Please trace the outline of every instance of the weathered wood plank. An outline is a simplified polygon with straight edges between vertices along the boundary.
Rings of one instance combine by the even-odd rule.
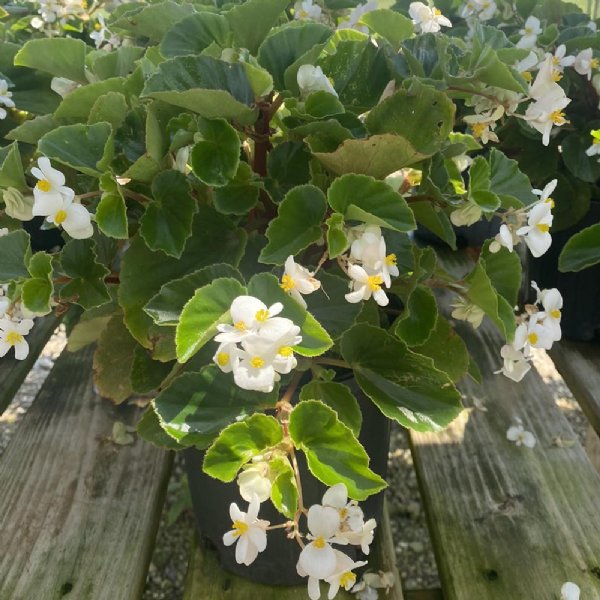
[[[308,600],[307,586],[282,587],[268,586],[254,583],[224,571],[219,562],[217,554],[205,541],[195,538],[188,567],[183,600]],[[373,552],[372,568],[394,572],[396,584],[386,597],[389,600],[403,600],[400,578],[396,569],[391,532],[387,511],[384,511],[384,517],[380,525]],[[340,590],[335,600],[354,600],[355,596]],[[322,585],[322,596],[328,590],[328,586]]]
[[[579,403],[593,428],[600,434],[600,345],[563,340],[559,343],[555,344],[549,353],[556,367]]]
[[[587,454],[591,462],[600,474],[600,436],[589,424],[586,432],[585,445],[586,454]]]
[[[444,600],[444,598],[441,589],[428,589],[424,590],[411,590],[405,592],[406,596],[406,600]]]
[[[92,352],[86,349],[74,354],[62,354],[0,460],[0,599],[5,600],[65,600],[130,600],[140,598],[143,589],[172,461],[169,454],[140,440],[129,446],[117,446],[106,440],[116,419],[133,425],[140,412],[130,407],[116,407],[94,394],[91,377]]]
[[[502,342],[496,330],[487,322],[475,333],[468,325],[460,330],[481,369],[484,380],[481,386],[469,380],[460,385],[468,409],[444,431],[436,434],[410,434],[414,459],[427,512],[445,600],[502,600],[513,599],[558,600],[562,583],[572,580],[582,588],[582,598],[600,600],[600,518],[599,513],[600,479],[579,443],[567,449],[556,447],[552,440],[559,435],[566,439],[575,439],[574,434],[538,373],[533,370],[519,385],[492,372],[500,367],[499,349]],[[506,430],[521,418],[526,430],[533,432],[537,440],[535,448],[518,447],[506,439]],[[486,411],[475,408],[475,398],[483,400]]]
[[[5,410],[12,400],[15,394],[40,354],[49,339],[61,320],[53,315],[48,315],[47,317],[37,320],[31,332],[27,337],[30,348],[29,354],[25,360],[21,361],[16,360],[11,351],[10,355],[0,359],[0,415]]]

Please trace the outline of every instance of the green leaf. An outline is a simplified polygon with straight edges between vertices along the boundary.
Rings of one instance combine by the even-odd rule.
[[[128,226],[125,201],[122,194],[121,189],[111,174],[104,174],[100,180],[100,188],[104,191],[96,210],[95,219],[99,228],[106,236],[118,239],[129,239]]]
[[[366,124],[369,130],[373,134],[393,133],[403,138],[411,152],[406,152],[407,156],[414,155],[417,161],[436,153],[446,141],[453,127],[455,111],[455,105],[444,93],[432,87],[413,80],[409,88],[400,90],[373,108],[367,117]]]
[[[236,46],[242,48],[246,48],[255,56],[260,45],[271,29],[277,22],[289,4],[289,0],[247,0],[242,4],[236,5],[224,15],[229,23]]]
[[[491,171],[490,190],[500,198],[503,207],[507,208],[512,206],[517,208],[521,205],[530,205],[536,198],[532,192],[531,184],[528,177],[519,170],[517,161],[508,158],[501,152],[493,147],[490,153],[489,162]]]
[[[302,342],[294,347],[294,351],[303,356],[318,356],[327,351],[333,343],[329,335],[311,314],[304,309],[301,305],[282,290],[276,277],[268,273],[260,273],[252,277],[248,284],[248,294],[258,298],[268,306],[276,302],[281,302],[284,308],[280,316],[290,318],[301,330]]]
[[[97,317],[83,320],[83,318],[75,325],[69,333],[67,347],[68,352],[75,352],[89,345],[97,342],[113,315],[103,315]]]
[[[347,174],[336,179],[328,190],[328,200],[331,207],[337,212],[342,213],[347,220],[356,220],[403,232],[415,229],[416,225],[413,214],[404,199],[386,183],[364,175]]]
[[[83,41],[68,37],[46,38],[28,40],[14,58],[14,64],[49,73],[54,76],[66,78],[84,84],[88,83],[85,73],[85,58],[88,47]]]
[[[324,24],[313,22],[292,22],[272,31],[260,46],[258,53],[258,62],[269,71],[273,77],[275,88],[279,91],[286,89],[284,76],[287,68],[313,47],[326,41],[332,35],[332,30]]]
[[[304,110],[306,114],[319,119],[325,118],[331,116],[343,114],[345,111],[343,104],[333,95],[325,91],[320,90],[312,93],[307,97],[304,103]]]
[[[87,120],[87,124],[94,124],[100,122],[109,122],[114,132],[122,125],[126,118],[128,110],[127,100],[123,94],[118,92],[110,92],[98,98],[91,108]]]
[[[23,230],[17,230],[0,237],[0,283],[7,283],[24,279],[29,277],[29,272],[26,265],[29,261],[31,251],[30,246],[30,236]]]
[[[485,270],[485,265],[480,262],[475,265],[471,273],[465,277],[464,282],[468,287],[467,296],[470,301],[485,312],[504,336],[506,340],[510,342],[513,338],[516,325],[511,305],[495,290],[490,279]]]
[[[170,373],[175,365],[174,361],[168,362],[161,362],[153,360],[148,350],[138,345],[135,349],[130,378],[133,391],[143,394],[149,393],[159,388],[161,384]]]
[[[134,236],[122,259],[119,292],[119,302],[125,312],[125,321],[132,334],[141,345],[154,351],[154,357],[163,360],[170,360],[175,357],[174,332],[172,328],[155,325],[149,315],[144,312],[144,306],[154,295],[158,293],[163,285],[210,264],[226,262],[236,266],[244,252],[246,240],[245,232],[235,227],[231,221],[207,206],[200,206],[192,227],[192,235],[179,259],[149,249],[140,236]]]
[[[175,24],[194,12],[194,7],[189,4],[182,4],[168,0],[159,3],[148,5],[133,14],[127,13],[113,22],[111,28],[121,29],[134,34],[134,37],[147,37],[153,42],[159,42],[163,37]]]
[[[344,225],[345,225],[344,216],[339,213],[332,213],[330,217],[326,220],[327,230],[327,242],[329,258],[335,258],[344,252],[349,246],[349,241],[345,232]]]
[[[452,225],[447,215],[437,204],[427,201],[410,202],[410,209],[412,210],[416,220],[419,224],[424,226],[444,241],[454,250],[456,249],[456,235]]]
[[[72,240],[67,243],[62,250],[60,262],[62,271],[72,280],[61,288],[59,298],[77,303],[86,310],[103,304],[111,300],[104,279],[110,272],[105,266],[97,262],[96,243],[91,239]]]
[[[438,315],[435,327],[425,343],[411,348],[412,352],[431,358],[436,369],[447,374],[454,383],[458,381],[468,372],[470,361],[470,355],[463,340],[450,325],[447,319],[440,315]]]
[[[490,241],[487,241],[482,249],[481,258],[484,269],[496,291],[506,299],[510,306],[515,306],[518,301],[518,293],[521,286],[522,272],[521,261],[517,253],[508,251],[508,248],[501,248],[498,252],[494,253],[489,251]]]
[[[2,199],[4,203],[4,209],[6,216],[19,221],[31,221],[33,218],[32,211],[34,203],[34,198],[32,194],[25,195],[14,188],[9,187],[2,192]]]
[[[212,120],[201,119],[199,123],[199,130],[202,140],[196,143],[191,152],[191,164],[193,172],[207,185],[215,187],[222,187],[235,177],[239,165],[240,141],[235,129],[226,121],[222,119]]]
[[[254,457],[275,446],[283,440],[283,433],[282,426],[274,417],[261,414],[254,414],[243,421],[231,424],[222,431],[206,452],[203,464],[203,471],[210,476],[225,482],[230,482],[236,477],[240,468]]]
[[[189,55],[198,55],[206,48],[214,43],[224,48],[231,45],[230,40],[231,36],[227,19],[222,15],[205,11],[185,17],[166,33],[160,45],[161,54],[167,58]]]
[[[111,319],[100,337],[93,359],[94,383],[100,395],[110,399],[119,404],[125,401],[133,392],[130,381],[130,375],[136,343],[129,333],[123,322],[122,315],[116,314]]]
[[[136,431],[139,437],[159,447],[171,450],[179,450],[183,448],[177,441],[167,434],[160,424],[159,419],[152,405],[149,405],[137,425]]]
[[[300,400],[318,400],[327,405],[335,411],[339,420],[345,424],[352,431],[355,436],[359,435],[362,422],[362,414],[357,400],[348,386],[341,383],[325,381],[314,380],[302,387],[300,394]]]
[[[220,278],[197,290],[192,298],[187,302],[182,311],[176,331],[177,360],[181,363],[187,362],[198,350],[212,339],[217,332],[217,326],[230,319],[229,309],[234,299],[246,293],[246,289],[237,279],[229,278]]]
[[[421,286],[416,286],[405,303],[404,311],[394,324],[393,329],[393,333],[409,346],[423,345],[429,338],[436,325],[438,314],[437,302],[433,293],[430,288]]]
[[[130,74],[134,70],[136,63],[145,53],[145,49],[140,47],[132,46],[123,46],[111,52],[103,53],[93,61],[92,69],[99,79],[107,79],[113,77],[124,77]]]
[[[591,138],[586,130],[585,134],[574,132],[565,137],[561,142],[563,159],[566,166],[575,177],[586,182],[594,183],[600,176],[600,164],[595,156],[590,157],[586,155],[586,150],[591,144]]]
[[[252,124],[256,119],[258,111],[250,106],[254,103],[254,94],[242,64],[232,64],[207,56],[182,56],[161,63],[156,73],[149,78],[141,96],[152,97],[197,113],[206,118],[223,118],[235,120],[247,125]]]
[[[325,196],[320,189],[312,185],[303,185],[294,188],[285,196],[278,209],[278,216],[271,221],[266,231],[266,235],[269,241],[267,245],[262,251],[259,258],[260,262],[274,264],[283,264],[288,256],[296,254],[321,238],[321,223],[326,211],[327,204]]]
[[[16,127],[6,134],[5,139],[12,140],[36,145],[42,136],[55,128],[56,124],[53,119],[52,115],[42,115],[25,121],[20,125]]]
[[[144,308],[145,312],[152,317],[157,324],[174,326],[178,323],[182,310],[198,289],[209,284],[214,280],[221,278],[231,278],[236,279],[243,284],[243,279],[238,270],[227,264],[218,263],[204,268],[169,282],[162,286],[159,292],[151,298]]]
[[[310,179],[310,165],[311,155],[304,143],[296,141],[287,141],[278,144],[269,153],[267,161],[267,171],[270,179],[266,180],[267,190],[275,202],[280,202],[286,194],[298,185],[309,183]]]
[[[271,501],[278,511],[288,518],[293,519],[297,510],[298,500],[298,491],[294,473],[289,461],[281,461],[281,466],[277,465],[279,473],[273,481],[271,489]]]
[[[196,211],[196,204],[190,193],[190,187],[184,175],[176,170],[167,170],[157,175],[152,184],[152,194],[153,200],[148,204],[145,212],[140,221],[140,233],[151,250],[161,250],[170,256],[179,258],[183,252],[186,242],[191,235],[193,218]]]
[[[13,187],[20,191],[29,190],[26,183],[18,144],[15,140],[13,143],[0,148],[0,187]]]
[[[563,249],[559,257],[559,263],[558,267],[560,272],[577,272],[592,266],[600,262],[600,224],[595,224],[584,229],[573,235],[569,240]]]
[[[479,156],[474,159],[469,171],[469,184],[468,195],[469,199],[480,207],[485,212],[493,212],[501,205],[500,198],[490,191],[491,182],[490,177],[491,171],[490,166],[483,156]]]
[[[342,338],[340,347],[343,358],[353,367],[356,380],[363,391],[387,417],[394,419],[404,426],[421,432],[440,431],[456,418],[462,410],[460,395],[446,374],[436,369],[432,360],[413,352],[401,341],[381,329],[368,325],[360,324],[351,328]]]
[[[254,175],[251,167],[246,163],[240,161],[235,178],[226,185],[222,187],[214,188],[213,195],[214,206],[220,213],[227,214],[243,215],[247,213],[257,204],[260,192],[260,184],[253,179]]]
[[[399,51],[401,46],[401,42],[411,37],[414,31],[414,26],[411,20],[397,12],[387,9],[378,9],[369,12],[361,16],[360,21],[368,26],[369,30],[377,34],[385,39],[391,44],[395,51]]]
[[[224,427],[255,412],[274,407],[278,397],[277,385],[272,393],[253,392],[242,389],[233,384],[232,375],[223,373],[215,366],[209,366],[196,373],[186,373],[180,376],[158,395],[153,402],[154,409],[159,418],[161,426],[167,434],[183,446],[195,446],[202,449],[210,445]]]
[[[109,123],[102,122],[91,125],[76,124],[58,127],[43,136],[40,140],[38,146],[39,151],[48,157],[93,177],[98,177],[104,172],[112,159],[113,147],[112,129]]]
[[[110,92],[121,92],[125,79],[121,77],[114,77],[106,80],[88,84],[75,89],[63,99],[54,114],[54,118],[58,121],[64,121],[68,123],[79,122],[83,123],[87,122],[91,110],[98,99]]]
[[[37,252],[30,258],[28,269],[31,276],[23,285],[22,292],[22,300],[26,309],[38,316],[46,315],[51,312],[54,289],[52,277],[53,268],[52,265],[52,257],[44,252]]]
[[[289,432],[294,445],[305,453],[309,470],[318,479],[330,487],[340,482],[346,485],[349,497],[358,500],[363,500],[385,488],[387,483],[369,468],[369,458],[365,450],[349,428],[339,420],[335,411],[317,400],[305,400],[295,406],[290,415],[289,424]]]

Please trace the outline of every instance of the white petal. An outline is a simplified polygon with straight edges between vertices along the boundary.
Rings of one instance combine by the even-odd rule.
[[[320,596],[320,589],[319,580],[314,577],[308,577],[308,593],[310,600],[319,600]]]
[[[346,505],[348,497],[347,486],[343,483],[339,483],[328,489],[323,496],[322,501],[322,505],[330,506],[338,509],[342,509]]]
[[[8,352],[12,346],[5,341],[5,340],[0,338],[0,357],[4,357]]]
[[[531,432],[527,431],[523,432],[523,443],[526,447],[531,448],[535,447],[536,441],[536,440],[534,436]]]
[[[230,546],[234,544],[237,540],[238,538],[235,531],[234,530],[230,530],[223,535],[223,542],[225,546]]]
[[[90,214],[86,208],[79,204],[70,204],[66,209],[67,216],[62,225],[67,232],[70,233],[70,231],[83,229],[89,226],[91,219]]]
[[[521,426],[510,426],[506,433],[506,438],[510,441],[517,441],[517,440],[522,433],[523,431],[523,427]]]
[[[566,582],[561,588],[561,600],[579,600],[580,596],[580,588],[575,584],[571,582]]]
[[[267,535],[265,530],[261,528],[253,526],[250,526],[247,533],[253,545],[257,548],[258,552],[261,552],[265,550],[267,545]]]
[[[299,560],[303,568],[308,575],[320,579],[324,579],[332,575],[335,570],[336,564],[335,552],[327,542],[320,548],[315,545],[314,541],[305,546],[300,555]]]
[[[229,512],[232,522],[239,521],[245,521],[246,515],[239,508],[236,503],[231,503],[230,506]]]
[[[34,204],[32,208],[32,216],[48,216],[53,215],[63,208],[63,198],[59,192],[52,192],[48,193],[40,192],[34,187]]]
[[[334,508],[327,506],[314,505],[309,508],[307,520],[309,529],[312,534],[317,537],[319,536],[328,539],[334,536],[339,528],[340,524],[340,519],[338,511]]]
[[[243,535],[239,536],[235,551],[235,556],[237,564],[246,564],[247,558],[251,544],[247,535]]]
[[[356,290],[345,295],[345,299],[350,303],[357,303],[365,299],[368,294],[368,287],[365,285]]]
[[[29,346],[26,340],[23,340],[14,345],[15,355],[16,360],[24,360],[27,356],[29,352]]]

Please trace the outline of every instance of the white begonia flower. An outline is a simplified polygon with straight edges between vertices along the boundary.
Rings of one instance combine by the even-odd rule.
[[[497,6],[494,0],[469,0],[460,8],[459,15],[463,18],[467,18],[474,15],[481,21],[486,21],[493,18],[497,10]]]
[[[452,317],[456,319],[465,321],[471,324],[476,330],[481,324],[486,313],[479,307],[463,298],[459,298],[451,305],[454,309],[451,314]]]
[[[351,258],[362,262],[365,268],[376,270],[380,269],[386,257],[386,248],[385,241],[381,233],[381,227],[374,225],[368,225],[366,226],[360,226],[354,229],[354,233],[359,233],[359,236],[351,243],[350,254]]]
[[[313,3],[313,0],[298,0],[294,6],[294,18],[300,20],[310,20],[310,19],[318,21],[320,19],[322,11],[321,7],[317,4]]]
[[[545,70],[541,70],[530,90],[530,96],[533,92],[540,98],[537,99],[527,107],[524,117],[530,125],[542,134],[542,139],[543,145],[547,146],[553,126],[561,126],[568,122],[565,117],[563,110],[571,101],[566,95],[561,86],[553,82],[549,86],[546,81],[542,80],[538,88],[535,87]]]
[[[517,45],[518,48],[530,49],[536,45],[538,35],[542,33],[539,19],[532,15],[527,18],[523,29],[519,30],[519,34],[522,36]]]
[[[510,379],[519,383],[531,368],[531,364],[520,350],[515,349],[512,345],[507,344],[501,348],[500,353],[504,361],[502,369],[495,373],[501,373]]]
[[[468,226],[472,225],[480,220],[482,215],[482,210],[476,203],[468,202],[461,207],[453,211],[450,215],[451,222],[456,226]]]
[[[561,600],[579,600],[581,591],[579,587],[574,583],[570,582],[566,582],[561,588]]]
[[[12,93],[8,89],[8,82],[2,78],[0,81],[0,120],[5,119],[7,115],[7,111],[2,106],[9,108],[14,108],[15,104],[12,99]]]
[[[562,315],[561,310],[563,306],[563,299],[558,289],[552,288],[541,291],[540,296],[544,311],[540,316],[543,320],[544,328],[549,331],[553,341],[559,341],[562,336],[561,328],[560,324]]]
[[[237,479],[237,483],[239,487],[240,494],[244,500],[251,502],[254,496],[258,497],[259,502],[263,502],[270,498],[272,486],[271,482],[268,476],[269,472],[269,465],[265,462],[257,462],[247,467],[240,472]]]
[[[583,76],[586,76],[588,80],[591,80],[593,70],[598,68],[600,65],[598,59],[593,57],[593,52],[591,48],[588,48],[578,53],[578,54],[575,58],[573,66],[576,72]]]
[[[348,556],[338,550],[334,550],[336,559],[335,572],[324,580],[331,585],[328,594],[328,600],[333,600],[339,591],[340,587],[348,591],[356,584],[356,576],[352,571],[367,564],[366,560],[355,562]]]
[[[531,432],[524,430],[524,427],[521,425],[513,425],[507,430],[506,435],[507,440],[514,442],[518,447],[523,445],[529,448],[533,448],[536,444],[536,440],[534,436]]]
[[[34,195],[34,205],[32,211],[33,216],[48,216],[62,209],[65,198],[74,198],[74,191],[65,185],[65,178],[64,174],[56,169],[52,168],[50,161],[47,157],[40,157],[38,160],[38,167],[33,167],[31,170],[32,175],[38,179],[33,191]]]
[[[13,321],[4,316],[0,321],[0,357],[4,357],[10,349],[14,347],[14,355],[17,360],[24,360],[27,356],[29,352],[29,346],[25,338],[32,328],[34,323],[33,319],[24,319],[18,322]]]
[[[314,505],[308,510],[307,522],[310,533],[307,537],[311,540],[302,550],[299,557],[297,568],[311,578],[324,579],[330,576],[335,572],[336,564],[336,555],[330,543],[338,532],[340,525],[340,519],[338,511],[333,507]]]
[[[505,111],[504,106],[500,105],[493,110],[489,110],[479,114],[465,116],[463,119],[471,128],[474,137],[481,140],[485,144],[490,141],[499,142],[498,138],[494,131],[497,125],[497,121],[504,115]]]
[[[11,302],[10,301],[6,296],[0,295],[0,319],[2,319],[6,314],[6,312],[10,306]]]
[[[530,71],[533,69],[538,67],[539,60],[538,56],[535,51],[530,51],[528,55],[523,59],[517,62],[514,67],[517,71],[523,75],[528,72],[528,76],[524,76],[527,80],[531,76]]]
[[[595,130],[591,130],[590,134],[592,137],[592,145],[586,149],[586,155],[590,157],[597,155],[600,155],[600,129]]]
[[[352,285],[353,291],[345,295],[346,300],[351,303],[357,303],[363,300],[368,300],[372,295],[378,305],[385,306],[390,302],[382,287],[384,282],[383,275],[380,273],[369,275],[365,269],[357,265],[350,265],[348,268],[348,273],[352,280]]]
[[[223,542],[226,546],[230,546],[237,542],[235,553],[236,563],[248,566],[255,560],[258,554],[266,549],[267,543],[266,529],[269,525],[269,521],[258,519],[258,514],[260,507],[260,503],[258,497],[254,496],[249,504],[247,513],[242,512],[234,502],[230,506],[230,516],[233,523],[232,530],[224,534],[223,538]]]
[[[465,171],[466,169],[470,167],[473,162],[473,158],[466,154],[460,154],[460,155],[452,157],[452,161],[456,166],[461,173]]]
[[[98,15],[98,21],[95,25],[95,31],[90,34],[90,38],[95,42],[96,49],[104,48],[104,49],[109,51],[117,47],[121,44],[121,39],[110,31],[106,25],[103,15]]]
[[[306,64],[298,68],[297,78],[297,82],[302,95],[306,96],[313,92],[324,91],[337,97],[338,95],[328,77],[323,72],[321,68],[322,67]]]
[[[295,263],[293,255],[291,255],[286,259],[284,273],[281,279],[280,287],[306,309],[307,305],[302,295],[307,295],[312,293],[321,287],[321,283],[306,268]]]
[[[421,2],[412,2],[409,6],[409,14],[418,33],[435,33],[440,31],[442,26],[447,27],[452,27],[451,21],[442,14],[440,10],[429,6]]]
[[[517,326],[514,337],[513,346],[516,350],[524,350],[525,355],[529,354],[529,347],[548,349],[552,347],[553,342],[552,329],[547,327],[541,319],[541,312],[531,316],[527,323],[522,323]]]
[[[507,248],[512,253],[514,246],[520,242],[520,238],[516,235],[515,231],[506,224],[502,224],[500,227],[499,232],[490,244],[489,248],[490,252],[495,253],[499,251],[503,247]]]
[[[550,203],[544,202],[535,205],[529,213],[527,225],[518,229],[516,232],[518,236],[524,236],[524,239],[532,255],[537,258],[543,255],[551,245],[552,241],[551,235],[549,231],[552,225],[553,219]]]
[[[240,362],[233,371],[235,384],[244,389],[269,393],[273,390],[275,381],[279,381],[280,377],[275,370],[273,363],[276,357],[276,351],[271,341],[257,335],[255,336],[249,336],[241,341],[243,349],[240,353]]]
[[[178,150],[175,156],[174,167],[175,169],[185,175],[191,172],[191,168],[188,164],[189,159],[192,147],[190,144],[179,149]]]
[[[287,318],[276,317],[268,320],[261,329],[259,335],[260,339],[269,344],[275,356],[272,362],[275,372],[281,374],[287,374],[297,366],[297,360],[294,355],[294,347],[302,341],[300,334],[300,328]],[[248,336],[247,340],[251,341],[255,336]],[[241,342],[244,346],[245,340]]]
[[[364,26],[358,24],[363,15],[378,8],[378,4],[376,0],[371,0],[365,3],[360,4],[353,9],[345,20],[344,20],[338,25],[338,29],[354,29],[363,33],[368,34],[368,27]]]
[[[545,203],[549,205],[552,210],[555,204],[551,196],[556,188],[558,179],[554,179],[545,185],[543,189],[533,189],[532,193],[540,197],[540,202]]]
[[[362,531],[364,520],[364,515],[362,509],[353,501],[348,501],[348,492],[345,484],[339,483],[328,489],[323,496],[322,501],[322,506],[329,506],[338,510],[340,518],[340,530],[343,534],[344,530],[350,530],[356,532]]]
[[[214,339],[218,342],[229,342],[236,343],[240,341],[250,334],[259,332],[261,327],[271,318],[279,314],[283,309],[282,303],[276,303],[268,307],[258,299],[254,297],[243,295],[234,299],[230,308],[230,314],[234,325],[222,324],[217,326],[217,330],[220,332]]]
[[[549,55],[552,60],[552,64],[554,69],[560,71],[558,72],[563,72],[565,67],[569,67],[573,65],[576,59],[574,56],[566,56],[566,47],[563,43],[556,48],[554,55]]]
[[[377,525],[375,519],[371,518],[364,523],[360,531],[356,532],[350,531],[344,533],[343,537],[349,544],[360,545],[363,553],[368,555],[370,551],[370,546],[373,542],[375,529]]]
[[[46,219],[49,222],[57,226],[62,226],[65,231],[74,239],[85,239],[91,237],[94,233],[91,221],[91,216],[85,206],[74,202],[74,197],[63,197],[63,202],[59,209],[48,215]]]
[[[236,369],[239,363],[240,357],[240,351],[236,344],[227,342],[220,344],[212,359],[222,372],[229,373]]]

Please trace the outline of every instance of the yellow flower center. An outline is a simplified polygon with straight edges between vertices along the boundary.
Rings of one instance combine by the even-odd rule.
[[[561,312],[559,309],[555,309],[550,311],[550,315],[555,319],[559,319],[561,316]]]
[[[555,205],[555,201],[550,197],[545,200],[545,203],[547,203],[550,205],[551,209],[554,209]]]
[[[593,140],[593,144],[596,145],[596,144],[600,144],[600,138],[594,138]]]
[[[325,547],[326,543],[323,537],[319,536],[314,540],[314,544],[316,548],[321,549]]]
[[[42,179],[37,182],[36,187],[38,189],[43,192],[50,192],[50,191],[52,187],[51,183],[47,180]]]
[[[550,120],[554,123],[558,125],[561,125],[567,123],[567,121],[565,118],[565,113],[559,110],[557,110],[552,112],[550,116]]]
[[[249,528],[248,524],[242,521],[234,521],[232,527],[234,531],[234,536],[239,537],[243,535],[247,532]]]
[[[296,287],[296,283],[290,275],[286,274],[282,276],[280,287],[286,292],[290,291]]]
[[[6,337],[6,341],[9,345],[13,346],[23,341],[23,336],[17,332],[16,331],[12,331],[8,333]]]
[[[474,137],[479,138],[482,136],[487,128],[487,124],[483,123],[474,123],[472,126],[472,130]]]
[[[293,354],[293,348],[289,346],[282,346],[284,347],[280,347],[278,352],[281,356],[288,357],[292,356]]]
[[[552,75],[552,79],[554,82],[558,82],[562,79],[563,75],[557,70],[553,70]]]
[[[340,519],[344,520],[345,519],[347,518],[348,514],[348,509],[344,507],[339,511]]]
[[[265,362],[261,357],[256,356],[251,359],[250,363],[253,368],[258,369],[264,366]]]
[[[541,224],[537,224],[536,227],[540,232],[545,233],[549,232],[550,227],[549,225],[544,223],[539,223]]]
[[[526,35],[530,35],[534,32],[533,31],[532,27],[526,26],[524,29]]]
[[[553,56],[553,57],[552,61],[553,65],[558,66],[560,63],[560,58],[557,56]]]
[[[533,332],[528,335],[528,340],[530,344],[535,345],[539,339],[537,334]]]
[[[260,309],[255,315],[255,317],[256,321],[260,322],[264,322],[268,319],[269,315],[269,314],[268,310],[264,309]]]
[[[437,16],[441,16],[442,14],[441,10],[440,10],[436,8],[434,8],[434,14],[437,18]]]
[[[595,69],[599,67],[600,66],[600,62],[597,58],[593,58],[590,63],[590,67],[593,69]]]
[[[349,589],[351,585],[352,587],[356,581],[356,575],[350,571],[345,573],[340,577],[340,584],[342,588]]]
[[[66,211],[61,209],[55,215],[55,216],[54,220],[57,225],[61,224],[65,221],[67,217],[67,213]]]
[[[101,30],[101,26],[100,23],[96,23],[94,26],[94,28],[96,31],[100,31]]]
[[[367,283],[367,284],[371,290],[372,291],[377,291],[381,289],[381,285],[383,282],[382,276],[378,275],[374,275],[372,276],[368,276]]]
[[[397,259],[396,254],[392,253],[388,255],[387,254],[385,261],[387,266],[395,266],[397,263]]]
[[[528,82],[531,82],[533,78],[531,72],[527,71],[525,71],[520,74],[524,77],[523,78]]]
[[[243,321],[239,321],[234,324],[234,327],[240,331],[246,331],[247,328],[245,322]]]
[[[230,356],[229,354],[224,352],[220,352],[217,356],[217,363],[222,367],[226,366],[229,362]]]

